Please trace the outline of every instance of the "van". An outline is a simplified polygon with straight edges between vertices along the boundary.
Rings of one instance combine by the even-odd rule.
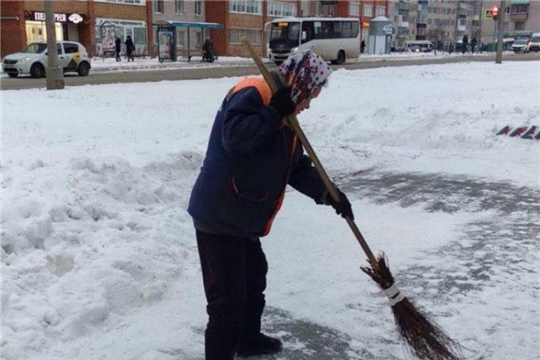
[[[431,41],[425,40],[418,40],[416,41],[411,41],[407,42],[407,47],[409,51],[414,52],[430,52],[434,49],[434,45]]]
[[[529,47],[529,51],[533,51],[537,52],[540,51],[540,33],[533,33],[530,40]]]
[[[47,43],[43,42],[33,42],[19,52],[8,55],[3,59],[2,64],[3,72],[14,78],[20,75],[30,75],[35,78],[44,77],[48,62],[47,49]],[[91,67],[89,58],[85,47],[80,43],[72,41],[59,41],[57,44],[57,51],[59,64],[63,69],[64,72],[76,72],[81,76],[88,76]]]

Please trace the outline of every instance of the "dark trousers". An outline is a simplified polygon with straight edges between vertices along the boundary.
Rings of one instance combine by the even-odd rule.
[[[197,230],[196,235],[202,270],[204,287],[207,300],[207,311],[209,318],[205,335],[205,342],[206,360],[226,360],[233,359],[235,350],[238,342],[242,336],[247,338],[258,335],[261,329],[261,318],[265,304],[266,277],[268,270],[266,258],[259,239],[242,238],[230,236],[210,234]]]

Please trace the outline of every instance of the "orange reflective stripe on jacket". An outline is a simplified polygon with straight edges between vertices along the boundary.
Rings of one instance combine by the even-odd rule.
[[[259,93],[265,105],[268,105],[272,96],[272,92],[267,82],[263,78],[259,77],[246,77],[237,83],[232,89],[231,94],[236,92],[244,88],[249,87],[255,87]]]

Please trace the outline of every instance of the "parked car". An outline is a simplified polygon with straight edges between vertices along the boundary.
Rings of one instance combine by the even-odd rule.
[[[529,44],[529,51],[533,51],[537,52],[540,51],[540,33],[533,33]]]
[[[435,48],[434,44],[430,41],[426,40],[418,40],[414,41],[408,41],[406,45],[409,51],[414,52],[430,52]]]
[[[33,42],[19,52],[8,55],[3,59],[2,64],[3,71],[14,78],[20,75],[30,75],[35,78],[44,77],[46,68],[48,63],[47,52],[47,43],[43,42]],[[87,76],[91,68],[91,63],[85,47],[81,43],[70,41],[61,41],[57,43],[57,49],[59,64],[65,72],[76,72],[81,76]]]
[[[512,45],[512,50],[516,53],[528,53],[529,51],[530,40],[526,39],[517,39]]]

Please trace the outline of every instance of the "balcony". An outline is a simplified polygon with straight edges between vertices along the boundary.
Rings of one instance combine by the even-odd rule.
[[[404,13],[408,13],[409,11],[409,3],[404,1],[399,1],[397,4],[397,9],[400,14]]]
[[[528,16],[528,12],[521,12],[517,13],[510,13],[510,20],[514,22],[523,22],[527,20]]]

